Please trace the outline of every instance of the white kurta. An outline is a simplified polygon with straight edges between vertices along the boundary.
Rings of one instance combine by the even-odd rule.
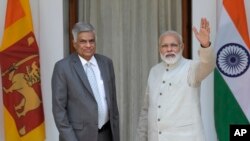
[[[138,141],[205,141],[203,130],[200,109],[200,104],[199,89],[200,83],[209,73],[213,71],[215,65],[213,52],[212,47],[208,48],[202,48],[199,50],[200,54],[200,61],[195,61],[182,58],[180,60],[177,64],[171,66],[163,62],[156,65],[150,70],[148,81],[148,85],[146,94],[145,99],[145,103],[141,112],[138,131],[139,131],[139,137]]]

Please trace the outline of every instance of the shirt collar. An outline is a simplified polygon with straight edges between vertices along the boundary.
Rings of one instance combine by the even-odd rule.
[[[97,62],[95,57],[93,55],[89,61],[88,61],[82,57],[78,55],[83,66],[87,63],[89,62],[91,65],[96,66],[97,66]]]

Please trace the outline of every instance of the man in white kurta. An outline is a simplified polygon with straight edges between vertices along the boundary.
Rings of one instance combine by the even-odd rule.
[[[199,86],[200,86],[202,80],[213,71],[215,64],[215,60],[212,47],[210,47],[210,32],[209,23],[206,18],[201,18],[201,26],[199,32],[195,27],[193,30],[197,39],[201,45],[199,52],[200,60],[195,61],[186,59],[182,57],[182,52],[184,47],[181,36],[176,32],[172,31],[168,31],[162,34],[159,39],[159,49],[161,57],[163,61],[156,65],[150,70],[147,89],[145,97],[145,101],[139,118],[138,137],[137,141],[203,141],[205,140],[201,117],[200,108]]]

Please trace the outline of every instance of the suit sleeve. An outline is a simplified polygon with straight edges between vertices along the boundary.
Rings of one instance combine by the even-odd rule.
[[[112,80],[112,86],[113,94],[113,98],[114,104],[113,102],[114,106],[113,104],[114,112],[114,113],[117,119],[118,118],[119,120],[119,112],[117,102],[116,89],[115,74],[112,60],[110,64],[111,68],[112,72],[111,70],[112,74],[111,73]]]
[[[111,73],[112,89],[112,99],[113,103],[112,101],[113,117],[112,116],[113,120],[112,122],[113,126],[113,134],[114,134],[113,136],[115,141],[119,141],[120,139],[120,132],[119,117],[119,112],[117,102],[116,87],[115,78],[115,74],[112,60],[111,59],[109,65],[111,69]]]
[[[77,141],[77,139],[74,132],[72,127],[69,123],[69,122],[66,109],[67,103],[67,82],[65,78],[65,74],[66,75],[63,70],[63,64],[56,63],[56,65],[55,65],[52,77],[52,110],[55,122],[59,132],[60,136],[60,140],[67,141]]]
[[[144,98],[144,102],[142,107],[141,110],[139,118],[139,124],[137,130],[138,134],[139,135],[135,137],[137,138],[136,141],[147,141],[148,139],[148,115],[149,99],[149,91],[147,86],[146,92]]]

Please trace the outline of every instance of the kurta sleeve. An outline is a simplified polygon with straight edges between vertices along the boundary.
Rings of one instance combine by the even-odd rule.
[[[193,61],[191,64],[189,71],[188,79],[188,83],[192,86],[199,86],[202,80],[206,78],[214,69],[215,65],[215,58],[214,51],[212,47],[207,47],[209,48],[200,48],[198,53],[199,53],[200,60],[196,61]]]
[[[147,141],[148,139],[148,115],[149,99],[149,91],[147,86],[146,92],[144,98],[144,102],[142,107],[141,110],[139,118],[139,122],[137,130],[138,135],[136,137],[136,141]]]

